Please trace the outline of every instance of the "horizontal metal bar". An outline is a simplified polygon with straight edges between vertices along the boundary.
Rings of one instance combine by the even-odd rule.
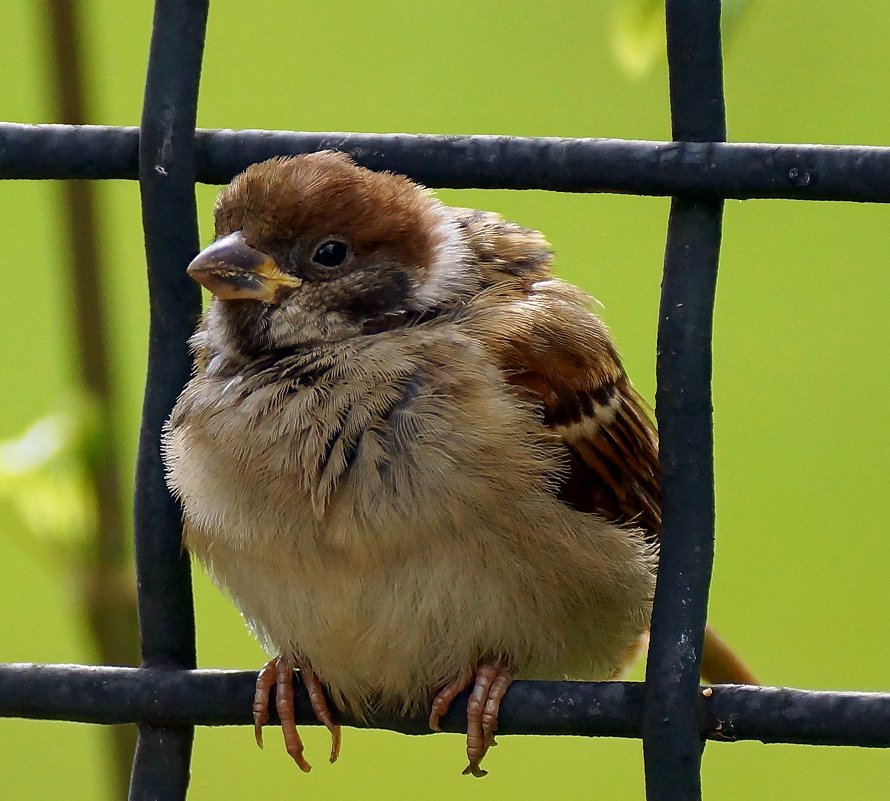
[[[787,743],[825,745],[852,745],[864,747],[890,747],[890,693],[874,693],[812,691],[770,687],[746,687],[714,686],[712,696],[706,704],[706,735],[708,739],[729,741],[756,740],[766,743]]]
[[[252,725],[252,705],[256,673],[247,671],[179,670],[44,664],[0,664],[0,717],[64,720],[101,724],[136,722],[157,726],[188,724],[207,725]],[[723,685],[707,688],[699,695],[703,737],[714,740],[755,740],[820,745],[890,747],[890,693],[822,692],[782,688]],[[512,684],[500,713],[498,733],[641,737],[644,685],[636,682],[552,682],[518,681]],[[345,725],[386,729],[414,735],[430,733],[425,714],[408,718],[389,716],[362,722],[339,713],[334,716]],[[441,723],[444,731],[464,731],[468,693],[464,692]],[[297,723],[315,725],[304,687],[296,681]]]
[[[432,187],[534,189],[570,192],[598,192],[664,196],[691,195],[740,199],[769,198],[871,202],[890,202],[890,147],[820,145],[636,141],[632,140],[334,133],[303,133],[251,130],[199,130],[196,137],[195,168],[198,182],[224,184],[251,163],[277,155],[304,153],[326,148],[345,150],[366,167],[398,171]],[[133,179],[137,178],[138,128],[0,123],[0,179]]]
[[[208,670],[176,671],[172,670],[69,665],[9,664],[0,666],[0,716],[69,720],[93,723],[143,722],[156,725],[190,723],[201,725],[237,725],[251,723],[256,672]],[[642,711],[642,685],[632,683],[514,682],[499,719],[499,732],[526,734],[538,733],[603,735],[633,737],[639,734]],[[341,714],[334,716],[345,725],[391,729],[409,734],[429,734],[428,715],[413,718],[381,717],[365,723]],[[443,731],[464,731],[468,692],[463,694],[442,722]],[[297,723],[317,724],[310,710],[308,696],[300,682],[295,682]]]

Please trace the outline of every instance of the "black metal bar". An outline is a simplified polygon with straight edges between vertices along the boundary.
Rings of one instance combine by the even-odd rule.
[[[190,373],[191,361],[186,343],[201,309],[198,288],[188,279],[184,269],[199,247],[194,183],[193,145],[199,83],[209,0],[156,0],[139,145],[139,178],[141,190],[151,316],[150,320],[148,370],[138,452],[134,510],[138,603],[143,666],[158,668],[193,668],[196,660],[194,618],[189,561],[181,546],[181,512],[166,488],[160,450],[161,429]],[[158,728],[141,725],[129,792],[130,801],[152,798],[164,801],[186,798],[193,731],[190,724]]]
[[[607,192],[659,196],[689,195],[743,199],[764,198],[869,202],[890,202],[890,147],[704,142],[661,142],[606,139],[581,139],[333,133],[299,133],[279,131],[199,130],[196,137],[195,168],[198,181],[213,184],[225,183],[251,163],[277,155],[311,152],[327,147],[349,151],[364,167],[400,171],[432,187],[534,189],[570,192]],[[0,179],[133,179],[137,177],[138,128],[0,123]]]
[[[251,723],[256,672],[236,671],[176,671],[151,669],[22,664],[0,666],[0,716],[74,720],[93,723],[136,721],[156,725],[195,723],[201,725],[241,725]],[[554,682],[514,682],[500,718],[499,733],[581,734],[632,737],[638,736],[642,714],[643,684],[612,682],[600,683]],[[384,728],[411,734],[429,734],[428,715],[380,717],[366,721],[350,718],[335,710],[335,717],[344,724],[360,727]],[[462,695],[441,723],[444,731],[465,732],[467,692]],[[295,685],[298,723],[316,725],[303,684],[297,681]]]
[[[72,665],[0,664],[0,717],[67,720],[98,724],[133,722],[159,727],[188,724],[207,725],[249,725],[256,674],[250,671],[195,670],[188,671]],[[820,745],[890,747],[890,693],[821,692],[773,687],[741,687],[726,685],[709,688],[698,694],[702,735],[716,741],[752,740]],[[645,685],[634,682],[548,682],[516,681],[501,709],[499,732],[505,734],[532,734],[640,737]],[[410,717],[391,716],[370,721],[355,720],[336,712],[337,720],[349,726],[380,728],[414,735],[431,734],[425,715]],[[444,731],[464,732],[467,693],[463,693],[441,723]],[[317,725],[302,684],[295,682],[298,724]],[[270,725],[275,725],[274,703]]]
[[[890,747],[890,694],[814,691],[752,686],[736,687],[727,685],[708,688],[712,695],[705,707],[703,733],[710,739],[727,741],[756,740],[766,743],[790,743],[820,745],[852,745],[864,747]]]
[[[643,737],[647,801],[693,801],[701,798],[700,762],[703,747],[699,679],[713,555],[714,509],[711,386],[711,333],[721,232],[723,200],[685,197],[673,198],[668,228],[658,334],[656,410],[660,431],[663,531],[647,668]],[[718,141],[725,138],[719,0],[666,0],[666,21],[673,138],[692,141]]]
[[[140,177],[151,311],[148,369],[137,465],[135,504],[136,553],[143,659],[146,666],[194,667],[195,647],[189,563],[181,544],[181,511],[167,491],[160,451],[161,429],[190,374],[191,360],[187,344],[200,312],[200,293],[184,270],[199,248],[192,156],[192,140],[207,3],[184,0],[159,0],[156,6],[144,110],[140,154]]]
[[[128,801],[161,801],[185,798],[190,776],[189,770],[194,729],[191,725],[179,727],[173,726],[154,727],[146,725],[140,725],[129,790]]]

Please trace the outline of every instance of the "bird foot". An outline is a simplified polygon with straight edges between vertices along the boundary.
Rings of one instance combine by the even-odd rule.
[[[311,707],[317,719],[330,730],[332,741],[330,762],[334,763],[339,755],[341,744],[341,727],[334,723],[318,676],[306,665],[280,655],[266,663],[259,673],[256,684],[253,709],[256,743],[263,748],[263,726],[268,722],[271,688],[276,687],[275,705],[281,725],[287,752],[303,772],[310,772],[311,766],[303,756],[304,746],[296,726],[295,717],[293,678],[293,667],[299,667],[302,680],[308,692]]]
[[[487,663],[479,666],[475,673],[475,683],[467,707],[467,749],[468,764],[462,775],[484,776],[488,773],[479,766],[490,747],[497,745],[494,734],[497,729],[500,704],[513,678],[513,671],[501,664]],[[434,731],[440,731],[439,721],[442,715],[446,714],[456,696],[473,683],[473,674],[467,674],[446,685],[433,699],[429,724]]]

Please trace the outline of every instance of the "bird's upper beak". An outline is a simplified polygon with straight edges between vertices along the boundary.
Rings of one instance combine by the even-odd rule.
[[[272,257],[247,245],[242,231],[236,231],[217,240],[202,251],[192,260],[187,269],[189,275],[221,300],[255,300],[271,303],[275,302],[283,289],[300,287],[302,280],[284,272]]]

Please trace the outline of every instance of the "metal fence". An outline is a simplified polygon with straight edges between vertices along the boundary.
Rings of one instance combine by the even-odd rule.
[[[224,183],[255,160],[328,148],[346,151],[365,167],[398,171],[430,186],[528,189],[672,196],[659,323],[656,406],[661,439],[664,533],[645,683],[515,682],[500,714],[501,733],[604,735],[643,738],[648,801],[701,798],[700,761],[705,739],[890,747],[890,694],[826,692],[743,686],[699,687],[700,658],[713,553],[714,516],[711,394],[711,330],[724,198],[780,198],[890,202],[890,148],[745,144],[725,144],[719,0],[666,0],[666,11],[673,142],[295,133],[260,131],[194,131],[208,0],[157,0],[141,129],[0,124],[0,178],[138,178],[141,186],[151,308],[149,364],[137,466],[135,533],[142,667],[135,668],[40,665],[0,665],[0,715],[100,723],[138,722],[139,734],[129,799],[180,799],[186,796],[194,725],[251,724],[253,672],[195,670],[194,619],[188,558],[180,550],[180,512],[166,490],[159,450],[160,429],[190,372],[186,342],[200,310],[199,292],[183,269],[199,249],[194,182]],[[415,734],[428,732],[425,720],[394,718],[374,721],[376,727]],[[314,724],[303,688],[298,687],[302,724]],[[457,732],[465,693],[443,727]],[[340,715],[343,724],[365,725]]]

